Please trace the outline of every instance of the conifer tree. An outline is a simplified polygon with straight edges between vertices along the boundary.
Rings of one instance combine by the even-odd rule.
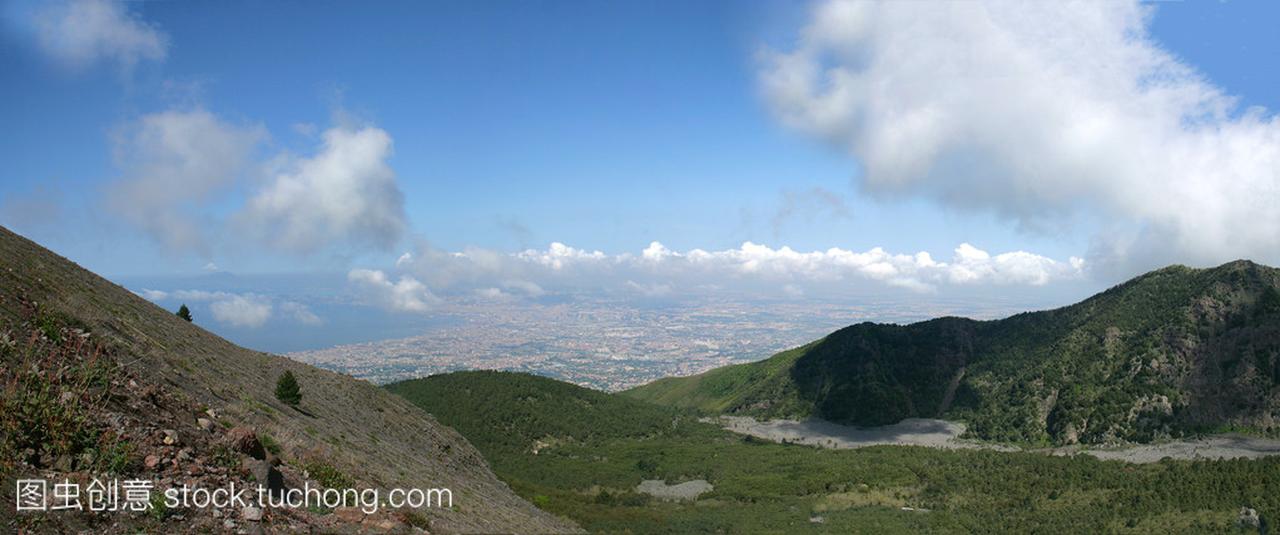
[[[279,378],[275,392],[275,396],[280,400],[287,404],[294,406],[299,405],[301,398],[300,387],[294,375],[289,371],[285,371]]]

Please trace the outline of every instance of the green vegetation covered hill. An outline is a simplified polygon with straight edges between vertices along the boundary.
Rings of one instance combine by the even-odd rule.
[[[118,532],[173,532],[203,529],[194,523],[209,519],[220,529],[223,522],[203,513],[101,516],[104,526],[68,524],[69,514],[14,513],[13,479],[34,476],[55,479],[93,475],[187,482],[193,472],[246,478],[234,453],[219,449],[235,428],[252,429],[285,471],[331,486],[390,489],[395,488],[450,488],[455,508],[410,510],[401,520],[433,532],[564,532],[576,527],[530,505],[494,476],[484,459],[466,439],[409,402],[371,384],[281,357],[241,348],[15,234],[0,227],[0,429],[0,527],[46,532],[108,529]],[[295,516],[268,510],[263,523],[324,531],[351,532],[360,529],[361,515],[343,520],[327,511],[299,511]],[[296,377],[303,394],[297,408],[278,400],[275,394],[276,381],[286,369]],[[233,522],[241,522],[241,510],[227,512]]]
[[[789,377],[790,371],[796,360],[822,341],[818,341],[809,345],[785,351],[765,360],[744,364],[727,366],[691,377],[669,377],[623,392],[626,396],[662,405],[694,409],[708,413],[739,412],[746,409],[768,409],[777,414],[797,414],[806,412],[807,406],[796,393],[794,384]]]
[[[1145,465],[1128,465],[1087,456],[1059,457],[1042,454],[888,446],[850,450],[833,450],[760,441],[688,419],[680,411],[530,375],[499,372],[461,372],[388,386],[468,437],[489,459],[496,473],[521,495],[547,510],[570,517],[590,531],[613,533],[1023,533],[1181,533],[1236,532],[1241,507],[1255,508],[1265,524],[1280,508],[1280,459],[1187,462],[1169,461]],[[689,501],[665,501],[637,492],[637,484],[656,478],[672,484],[702,479],[714,488]]]
[[[540,450],[570,443],[589,444],[605,439],[653,437],[680,433],[682,425],[686,427],[696,422],[691,415],[671,408],[635,401],[548,378],[522,373],[487,371],[465,371],[394,383],[385,387],[441,419],[455,423],[450,425],[466,436],[479,436],[483,452],[495,451],[536,453]],[[503,415],[499,421],[494,415]]]
[[[978,438],[1026,443],[1095,443],[1148,440],[1185,433],[1230,428],[1269,434],[1280,432],[1273,416],[1280,407],[1280,270],[1239,260],[1210,270],[1175,266],[1151,272],[1071,306],[992,321],[944,318],[904,326],[864,323],[842,329],[811,345],[781,353],[762,362],[725,367],[691,377],[665,379],[624,392],[632,398],[711,412],[774,417],[815,417],[856,425],[880,425],[911,417],[942,417],[967,421],[970,433]]]

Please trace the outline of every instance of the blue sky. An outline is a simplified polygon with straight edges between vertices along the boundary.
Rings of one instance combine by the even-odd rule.
[[[4,2],[0,41],[0,138],[0,222],[96,271],[113,276],[195,275],[206,268],[239,273],[344,273],[393,309],[420,310],[449,291],[542,292],[573,279],[658,293],[716,286],[715,280],[757,277],[791,296],[856,279],[929,294],[952,285],[988,285],[998,292],[1083,280],[1099,287],[1168,262],[1207,265],[1243,256],[1275,264],[1280,223],[1263,208],[1277,199],[1277,123],[1280,39],[1272,29],[1280,8],[1268,2],[1172,2],[1065,7],[938,3],[644,2],[116,2],[97,0],[42,3]],[[202,160],[158,142],[160,131],[198,148],[225,141],[226,151]],[[192,223],[180,237],[150,223],[168,217]],[[346,186],[334,198],[310,191],[335,181]]]

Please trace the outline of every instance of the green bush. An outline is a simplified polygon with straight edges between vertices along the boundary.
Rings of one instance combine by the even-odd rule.
[[[339,489],[344,489],[354,487],[354,480],[324,460],[313,459],[306,462],[302,467],[310,477],[326,488]]]
[[[259,440],[266,450],[274,455],[279,456],[282,452],[282,446],[270,435],[262,432],[259,436]]]

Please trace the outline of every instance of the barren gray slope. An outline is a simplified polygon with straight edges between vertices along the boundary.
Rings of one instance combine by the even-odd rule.
[[[223,419],[256,426],[275,437],[285,448],[286,457],[322,457],[364,486],[416,488],[449,487],[454,494],[455,510],[427,509],[420,511],[430,519],[433,532],[558,532],[578,530],[571,522],[541,511],[520,498],[494,476],[479,453],[462,436],[403,399],[368,383],[274,355],[244,349],[200,328],[16,234],[0,226],[0,292],[38,302],[43,310],[58,313],[119,345],[126,366],[213,409]],[[280,403],[273,395],[276,378],[285,370],[292,370],[302,386],[304,398],[299,411]],[[20,311],[12,309],[13,299],[2,300],[0,319],[16,319]]]

